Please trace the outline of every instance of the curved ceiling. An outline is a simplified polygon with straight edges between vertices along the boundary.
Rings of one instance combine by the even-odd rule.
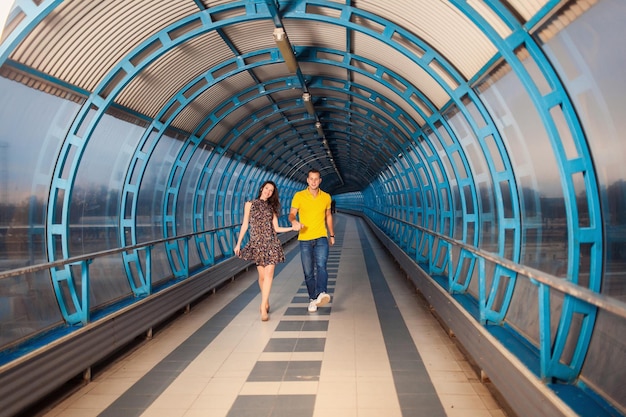
[[[18,3],[11,16],[5,36],[14,68],[26,67],[45,81],[52,81],[88,97],[87,106],[117,106],[167,127],[193,135],[206,144],[252,161],[286,177],[301,179],[311,167],[321,171],[328,191],[334,194],[364,189],[390,163],[407,148],[450,102],[456,100],[466,85],[498,61],[498,49],[490,39],[508,37],[512,18],[520,26],[537,14],[548,1],[533,0],[501,2],[424,0],[289,1],[105,0],[96,2],[47,0],[32,10]]]

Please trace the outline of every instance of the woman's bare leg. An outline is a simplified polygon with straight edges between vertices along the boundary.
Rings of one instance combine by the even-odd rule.
[[[269,298],[274,275],[275,265],[267,265],[265,266],[258,266],[259,276],[259,284],[261,291],[261,305],[262,319],[267,316],[267,312],[269,308]]]

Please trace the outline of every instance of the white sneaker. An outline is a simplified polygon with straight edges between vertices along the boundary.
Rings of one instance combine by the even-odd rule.
[[[317,307],[320,307],[325,305],[329,303],[331,299],[330,295],[324,292],[323,292],[319,294],[315,302]]]
[[[317,311],[317,307],[316,300],[311,300],[308,307],[308,311],[312,313]]]

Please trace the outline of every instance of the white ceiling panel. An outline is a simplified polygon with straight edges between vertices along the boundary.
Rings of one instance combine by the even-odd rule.
[[[24,41],[10,56],[13,60],[68,83],[89,91],[93,91],[105,75],[131,51],[148,37],[171,24],[198,11],[194,3],[187,0],[156,1],[148,0],[121,1],[117,0],[84,1],[80,0],[67,0],[62,3],[27,35]]]
[[[447,1],[441,0],[396,0],[383,2],[379,0],[354,0],[353,5],[390,21],[417,36],[448,59],[461,73],[466,79],[470,79],[492,58],[497,51],[495,47],[474,23]]]
[[[249,87],[256,85],[256,83],[250,75],[246,72],[240,72],[220,82],[207,90],[202,94],[190,105],[185,108],[175,119],[174,125],[179,128],[191,132],[207,115],[211,113],[224,102],[230,100],[233,96]]]
[[[548,0],[509,0],[508,3],[525,19],[524,23],[529,20],[533,16],[544,6],[548,3]]]
[[[354,33],[354,53],[388,68],[409,82],[419,90],[421,90],[437,108],[440,108],[449,101],[449,96],[441,85],[423,69],[417,65],[405,55],[386,44],[376,39],[361,33]],[[371,66],[370,71],[376,70]]]
[[[210,32],[178,46],[147,67],[135,77],[117,97],[116,102],[141,113],[154,117],[163,106],[177,93],[198,76],[205,74],[207,70],[228,59],[232,59],[234,56],[231,50],[216,32]]]

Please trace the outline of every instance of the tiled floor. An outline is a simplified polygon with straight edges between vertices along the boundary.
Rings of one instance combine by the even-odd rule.
[[[252,416],[327,417],[412,416],[488,417],[505,415],[463,356],[405,280],[403,275],[360,220],[342,214],[335,216],[337,244],[331,248],[329,260],[329,291],[333,301],[313,314],[307,311],[308,298],[303,281],[297,244],[287,245],[287,262],[279,266],[272,291],[270,321],[261,323],[258,310],[260,299],[254,268],[154,335],[153,339],[143,344],[100,374],[95,375],[93,381],[42,415],[49,417],[132,416],[157,417],[239,417]]]

